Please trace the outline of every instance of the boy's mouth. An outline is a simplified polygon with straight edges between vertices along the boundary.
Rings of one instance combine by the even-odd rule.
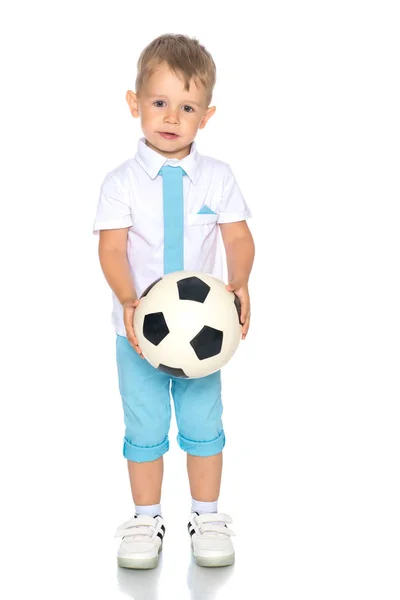
[[[177,139],[179,136],[177,134],[166,132],[159,132],[159,133],[163,138],[168,139]]]

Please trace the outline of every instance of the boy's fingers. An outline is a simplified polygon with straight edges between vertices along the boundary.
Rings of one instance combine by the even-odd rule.
[[[128,340],[130,343],[137,346],[138,344],[134,331],[131,316],[134,314],[129,312],[131,311],[126,311],[126,317],[124,320],[125,327]]]
[[[138,299],[129,304],[124,306],[124,323],[128,340],[131,345],[136,352],[144,359],[144,357],[140,348],[138,341],[134,332],[133,321],[134,314],[136,307],[140,304]]]
[[[250,305],[249,300],[243,300],[241,303],[241,321],[244,325],[250,313]]]
[[[127,330],[127,337],[129,342],[134,346],[138,346],[138,342],[134,334],[131,332]]]
[[[142,352],[139,346],[139,343],[134,332],[133,326],[129,326],[131,325],[129,323],[127,327],[126,325],[127,338],[130,343],[136,352],[141,356],[142,356]]]
[[[139,344],[134,332],[133,327],[128,327],[126,328],[127,332],[127,336],[128,340],[134,347],[138,347],[139,345]]]
[[[242,339],[244,340],[246,337],[249,329],[250,323],[250,314],[248,314],[246,319],[242,328]]]
[[[134,332],[133,326],[132,322],[130,318],[126,318],[125,321],[125,327],[128,339],[136,339]]]
[[[144,357],[140,348],[136,345],[137,346],[133,346],[134,349],[141,358],[145,358]]]
[[[134,348],[135,350],[141,358],[144,359],[143,353],[142,352],[139,346],[140,345],[138,345],[134,346]]]
[[[143,358],[145,358],[144,357],[140,348],[137,340],[135,336],[130,335],[129,336],[127,332],[127,338],[129,342],[132,346],[135,351]]]

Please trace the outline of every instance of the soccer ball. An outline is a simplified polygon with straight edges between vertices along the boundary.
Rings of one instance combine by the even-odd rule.
[[[240,342],[242,331],[240,320],[240,301],[235,294],[227,290],[223,282],[208,274],[189,271],[179,271],[165,275],[152,283],[143,293],[134,314],[134,331],[143,355],[152,366],[175,377],[186,378],[196,378],[203,377],[217,371],[228,362],[236,350]]]

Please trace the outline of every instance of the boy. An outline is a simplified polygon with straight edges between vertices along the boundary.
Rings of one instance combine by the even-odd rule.
[[[242,340],[247,336],[250,318],[248,283],[254,257],[254,243],[246,221],[251,215],[228,164],[198,153],[194,141],[198,129],[204,128],[216,109],[210,106],[216,75],[215,64],[210,54],[196,39],[172,34],[159,36],[145,48],[139,57],[135,92],[128,91],[126,97],[132,116],[140,119],[144,136],[139,141],[136,155],[106,175],[102,185],[93,232],[99,233],[99,259],[105,277],[113,293],[113,322],[117,335],[116,347],[119,384],[124,410],[125,432],[123,454],[127,462],[136,515],[117,529],[116,536],[123,537],[117,556],[119,566],[131,568],[152,568],[157,566],[165,530],[160,504],[163,473],[163,455],[169,448],[168,434],[171,414],[170,393],[173,398],[179,433],[178,444],[187,454],[187,467],[192,499],[191,515],[188,527],[196,563],[204,566],[224,566],[234,563],[234,551],[231,539],[232,531],[225,526],[232,518],[217,509],[222,469],[222,450],[226,442],[221,419],[222,412],[220,371],[200,379],[181,379],[155,369],[144,359],[133,329],[133,316],[141,294],[152,282],[166,273],[183,269],[205,272],[223,279],[220,234],[225,248],[229,282],[227,289],[235,292],[241,302]]]

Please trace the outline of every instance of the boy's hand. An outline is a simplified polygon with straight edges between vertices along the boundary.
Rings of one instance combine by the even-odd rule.
[[[136,352],[144,359],[144,357],[138,343],[138,341],[134,332],[133,323],[133,319],[135,310],[139,304],[139,299],[134,300],[130,299],[123,303],[124,317],[124,323],[127,335],[128,340]]]
[[[250,300],[248,288],[248,284],[238,281],[234,281],[229,284],[226,287],[227,290],[235,293],[238,297],[240,301],[241,305],[241,312],[240,321],[243,325],[242,326],[242,340],[245,339],[249,329],[250,321]]]

